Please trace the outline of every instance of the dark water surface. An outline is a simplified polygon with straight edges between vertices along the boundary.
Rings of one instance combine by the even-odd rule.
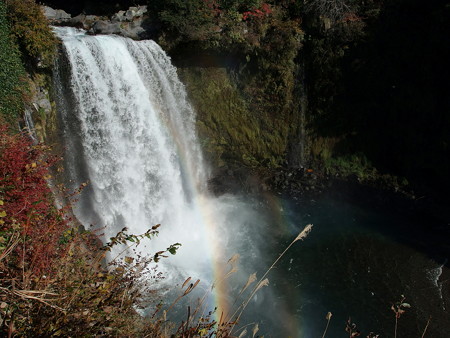
[[[258,229],[268,234],[260,245],[260,256],[252,264],[262,273],[297,235],[304,226],[310,223],[314,225],[313,230],[303,242],[297,242],[269,274],[270,286],[259,291],[256,298],[250,305],[243,319],[244,322],[260,322],[260,334],[266,337],[322,337],[326,324],[325,316],[329,310],[333,314],[326,337],[349,337],[345,330],[345,323],[350,316],[365,338],[371,331],[383,337],[394,337],[395,316],[390,306],[404,296],[411,306],[399,319],[397,337],[421,337],[427,321],[432,316],[426,337],[450,337],[450,291],[450,274],[447,255],[443,246],[447,241],[448,223],[411,210],[388,200],[375,204],[370,197],[339,192],[328,192],[316,197],[297,200],[290,198],[270,198],[261,203],[260,209],[271,209],[273,214],[265,229]]]

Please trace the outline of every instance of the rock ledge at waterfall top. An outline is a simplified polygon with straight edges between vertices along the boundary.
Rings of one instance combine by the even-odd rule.
[[[127,11],[120,11],[109,17],[111,18],[100,16],[80,14],[74,17],[62,10],[52,8],[47,6],[43,6],[43,11],[50,24],[58,26],[70,26],[84,29],[91,34],[115,34],[134,39],[139,40],[148,38],[147,27],[147,6],[130,7]]]

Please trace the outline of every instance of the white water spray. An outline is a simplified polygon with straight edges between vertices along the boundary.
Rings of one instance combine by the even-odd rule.
[[[250,201],[243,201],[234,196],[226,195],[217,198],[208,194],[206,185],[209,175],[203,161],[195,130],[195,113],[187,100],[185,91],[169,58],[154,41],[136,41],[116,36],[89,36],[82,31],[71,28],[53,28],[64,44],[55,69],[54,83],[60,127],[65,148],[65,175],[69,180],[67,187],[75,191],[82,183],[89,182],[74,208],[75,217],[86,227],[93,226],[103,229],[106,241],[126,226],[132,234],[142,234],[155,224],[162,224],[159,236],[151,240],[149,244],[140,246],[140,252],[151,255],[176,243],[183,244],[176,255],[161,261],[158,267],[171,286],[182,283],[188,276],[203,281],[197,288],[198,294],[205,292],[211,297],[204,303],[212,310],[218,306],[218,315],[232,303],[226,283],[219,282],[229,270],[225,263],[235,252],[258,259],[259,254],[254,243],[263,242],[261,232],[255,229],[265,224],[264,212],[256,211]],[[230,289],[241,288],[250,274],[258,270],[247,260],[252,271],[243,271],[242,266]],[[208,293],[214,283],[213,295]]]
[[[443,272],[443,269],[448,260],[446,258],[443,263],[440,265],[434,268],[427,270],[427,274],[429,279],[432,283],[435,288],[442,303],[442,307],[444,311],[446,310],[446,306],[443,294],[442,288],[444,283],[440,280]]]
[[[202,265],[210,265],[211,241],[219,241],[226,247],[227,238],[223,232],[219,237],[207,221],[213,219],[220,228],[218,210],[231,207],[210,198],[205,190],[208,176],[196,138],[194,112],[187,100],[184,87],[178,79],[176,70],[163,50],[153,41],[136,41],[116,36],[88,36],[82,31],[71,28],[55,28],[56,33],[63,41],[63,55],[58,62],[55,80],[59,114],[64,135],[66,172],[73,190],[85,181],[89,183],[74,211],[77,218],[86,226],[104,227],[106,240],[126,226],[130,233],[141,234],[155,224],[161,223],[160,236],[151,242],[153,252],[164,249],[175,242],[183,243],[178,255],[170,259],[171,263],[188,271],[200,272]]]

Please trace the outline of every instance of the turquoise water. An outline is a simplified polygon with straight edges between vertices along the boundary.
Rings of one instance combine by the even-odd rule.
[[[268,337],[321,337],[326,325],[325,317],[328,311],[333,314],[328,331],[327,337],[349,337],[345,330],[345,323],[350,316],[365,338],[371,331],[383,337],[394,337],[395,316],[390,307],[404,295],[411,306],[401,317],[398,324],[398,337],[420,337],[430,316],[432,316],[426,337],[450,337],[450,317],[448,311],[450,271],[445,265],[448,261],[443,251],[435,245],[442,240],[442,234],[427,230],[436,226],[438,222],[390,203],[374,203],[340,193],[327,193],[300,201],[278,198],[277,204],[282,217],[274,214],[263,230],[267,235],[263,244],[259,243],[261,255],[255,264],[262,271],[271,264],[306,224],[313,223],[313,230],[304,241],[295,243],[269,275],[270,285],[259,292],[243,318],[247,322],[259,322],[260,333]],[[259,208],[264,209],[264,201]]]

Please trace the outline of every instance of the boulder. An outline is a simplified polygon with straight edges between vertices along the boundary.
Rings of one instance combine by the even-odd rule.
[[[125,22],[123,21],[131,22],[142,17],[147,11],[147,6],[140,6],[136,7],[131,7],[126,11],[120,11],[117,13],[112,16],[111,21],[116,22]]]
[[[56,10],[52,8],[47,6],[43,6],[43,12],[47,19],[53,23],[59,23],[67,21],[71,19],[71,15],[67,13],[63,10],[57,9]]]
[[[91,29],[92,33],[97,34],[118,34],[123,35],[123,32],[121,28],[120,23],[116,22],[112,22],[101,20],[99,20],[94,22]]]
[[[114,22],[121,22],[126,20],[125,14],[126,12],[122,10],[112,16],[111,21]]]
[[[120,11],[112,16],[109,21],[108,18],[91,15],[80,14],[72,18],[69,14],[62,10],[57,10],[43,5],[43,10],[50,23],[54,25],[66,25],[84,29],[85,30],[92,34],[115,34],[131,38],[137,40],[148,38],[148,33],[146,33],[146,23],[144,15],[147,11],[147,6],[130,7],[127,11]]]
[[[80,14],[75,17],[72,18],[66,22],[68,25],[79,28],[84,28],[82,29],[88,30],[92,27],[94,23],[101,19],[97,16],[93,15],[88,15]]]
[[[119,26],[122,28],[120,34],[124,36],[132,39],[137,40],[144,38],[145,38],[146,32],[144,28],[142,26],[142,20],[137,20],[139,21],[128,22],[124,22]]]

